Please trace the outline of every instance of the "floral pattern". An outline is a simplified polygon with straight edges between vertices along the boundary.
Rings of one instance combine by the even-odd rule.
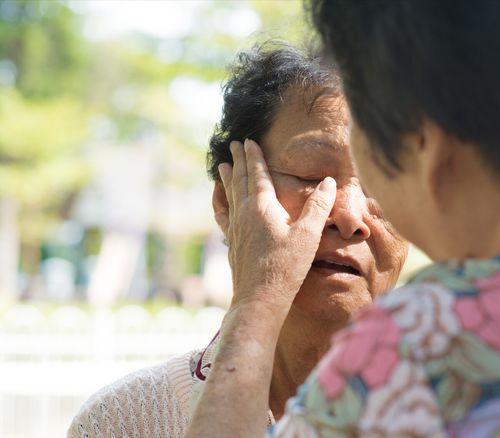
[[[500,256],[489,260],[471,260],[434,265],[420,272],[407,286],[391,292],[358,314],[351,325],[333,337],[333,346],[304,385],[300,389],[298,395],[287,404],[287,412],[277,425],[268,431],[269,437],[433,437],[478,437],[483,438],[500,437]]]
[[[445,287],[439,284],[429,284],[417,285],[389,295],[384,302],[384,307],[390,316],[405,335],[405,341],[412,346],[411,353],[416,360],[427,360],[431,358],[440,357],[448,351],[451,341],[458,333],[461,327],[453,311],[454,295]]]
[[[369,432],[376,432],[382,436],[427,436],[429,431],[433,431],[432,437],[439,437],[444,436],[444,432],[438,406],[434,395],[426,382],[425,374],[421,366],[416,365],[408,361],[401,361],[394,370],[387,384],[368,393],[366,400],[366,407],[360,419],[360,429]]]
[[[318,371],[318,379],[328,398],[334,398],[343,390],[346,378],[351,375],[359,373],[371,387],[377,387],[385,383],[399,359],[398,351],[400,332],[398,327],[385,311],[375,304],[359,314],[356,319],[360,322],[341,333],[338,340],[339,348],[330,350],[320,364]]]
[[[475,282],[481,293],[476,296],[462,298],[457,300],[455,304],[455,311],[464,329],[472,332],[490,346],[500,351],[500,274],[497,275],[481,280]]]

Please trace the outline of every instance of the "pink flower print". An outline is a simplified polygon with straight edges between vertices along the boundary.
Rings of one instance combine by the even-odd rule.
[[[499,272],[489,277],[477,279],[474,283],[478,288],[481,292],[492,291],[499,291],[500,289],[500,272]]]
[[[437,401],[434,394],[427,383],[423,367],[407,361],[402,361],[397,364],[386,384],[368,393],[364,411],[360,421],[361,436],[386,437],[409,437],[422,438],[426,437],[441,438],[446,437]]]
[[[353,325],[338,333],[333,339],[333,346],[320,363],[318,369],[318,381],[329,400],[337,397],[343,390],[346,378],[359,373],[369,387],[376,387],[382,385],[386,382],[399,359],[398,351],[400,335],[399,328],[386,312],[380,306],[372,305],[359,313],[355,319]]]
[[[497,350],[500,350],[500,273],[493,276],[475,281],[475,283],[480,292],[477,296],[458,299],[455,304],[455,310],[463,328],[473,333],[487,344]]]
[[[318,366],[318,382],[328,399],[334,399],[341,393],[344,388],[345,384],[344,376],[338,372],[334,364],[332,364],[332,349],[323,357]]]

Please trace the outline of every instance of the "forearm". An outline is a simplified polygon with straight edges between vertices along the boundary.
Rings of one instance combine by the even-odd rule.
[[[246,139],[245,146],[237,142],[230,143],[234,166],[224,163],[219,166],[219,173],[223,182],[228,204],[225,233],[229,241],[229,259],[232,269],[234,290],[233,305],[223,323],[218,354],[214,362],[186,437],[242,438],[262,436],[266,425],[270,383],[276,346],[281,328],[296,295],[310,268],[319,244],[326,221],[335,201],[336,188],[334,179],[325,178],[307,199],[299,218],[292,222],[288,213],[278,201],[271,177],[261,150],[255,142]]]
[[[213,364],[203,392],[187,433],[186,438],[209,437],[253,437],[261,437],[265,431],[269,398],[269,389],[272,372],[275,349],[281,327],[289,309],[289,305],[275,306],[260,302],[254,302],[241,305],[229,311],[222,328],[218,354]]]

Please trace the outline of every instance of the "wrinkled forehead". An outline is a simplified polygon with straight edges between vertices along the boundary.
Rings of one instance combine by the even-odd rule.
[[[268,159],[274,159],[287,160],[297,154],[302,155],[312,152],[341,152],[348,148],[350,116],[345,99],[339,90],[328,87],[301,89],[297,87],[292,87],[283,96],[282,102],[277,112],[268,132],[263,139],[262,145]]]
[[[286,106],[296,111],[304,111],[310,115],[327,116],[334,119],[338,122],[341,123],[349,119],[349,113],[347,103],[343,94],[340,88],[327,85],[306,85],[302,86],[298,85],[292,85],[281,95],[282,104],[282,108]]]

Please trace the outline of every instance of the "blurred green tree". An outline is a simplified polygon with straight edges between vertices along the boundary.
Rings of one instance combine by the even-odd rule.
[[[302,4],[301,0],[226,2],[214,1],[200,2],[194,11],[193,28],[186,34],[161,37],[136,31],[109,38],[87,38],[92,31],[92,21],[84,36],[83,26],[90,16],[84,2],[57,0],[0,0],[0,292],[12,292],[15,288],[20,246],[23,269],[34,275],[38,270],[39,247],[51,225],[67,213],[68,207],[84,185],[88,171],[81,146],[96,144],[101,149],[109,145],[140,148],[142,134],[154,135],[154,141],[164,149],[162,168],[154,186],[182,191],[206,185],[204,162],[207,141],[217,114],[200,121],[194,117],[202,112],[194,107],[211,97],[202,97],[191,105],[182,105],[184,85],[191,86],[191,93],[203,92],[204,86],[214,90],[226,76],[225,68],[240,50],[250,47],[256,41],[278,38],[298,43],[309,38],[309,30],[302,25]],[[249,21],[255,23],[255,31],[250,37],[239,29]],[[180,272],[192,272],[191,266],[171,268]]]
[[[81,24],[79,17],[68,7],[67,3],[61,0],[0,0],[0,60],[4,69],[11,67],[14,74],[15,86],[25,98],[44,98],[60,96],[62,94],[82,94],[85,90],[88,64],[89,60],[88,44],[80,32]]]
[[[134,144],[134,138],[145,127],[147,132],[155,132],[162,144],[164,161],[157,179],[157,186],[175,192],[182,192],[206,186],[205,162],[206,146],[219,110],[215,108],[210,121],[196,119],[197,107],[204,106],[205,94],[194,102],[191,96],[183,96],[181,91],[187,83],[195,90],[202,92],[205,87],[219,88],[227,74],[226,66],[232,62],[239,51],[251,47],[255,42],[271,39],[287,40],[300,45],[310,39],[311,33],[302,25],[303,5],[300,0],[272,1],[254,0],[237,2],[206,1],[200,3],[194,13],[193,27],[187,34],[163,38],[135,31],[129,34],[94,42],[89,95],[97,114],[113,127],[114,138],[109,139],[117,144]],[[183,222],[183,229],[171,226],[167,229],[164,218],[156,218],[153,226],[169,245],[164,245],[174,254],[181,254],[192,247],[189,233],[204,233],[207,229],[197,229],[198,225],[187,218]],[[163,275],[168,278],[165,283],[179,283],[187,274],[200,271],[193,257],[180,257],[173,257]],[[245,20],[256,21],[255,31],[250,35],[237,27],[249,28]],[[191,105],[179,103],[184,97]]]
[[[77,101],[78,96],[84,96],[88,64],[87,43],[80,34],[77,17],[63,2],[56,0],[0,0],[0,294],[13,294],[17,285],[17,273],[20,256],[25,270],[30,273],[36,273],[38,269],[40,246],[48,226],[60,213],[68,199],[84,182],[88,172],[78,148],[86,134],[86,115]]]

